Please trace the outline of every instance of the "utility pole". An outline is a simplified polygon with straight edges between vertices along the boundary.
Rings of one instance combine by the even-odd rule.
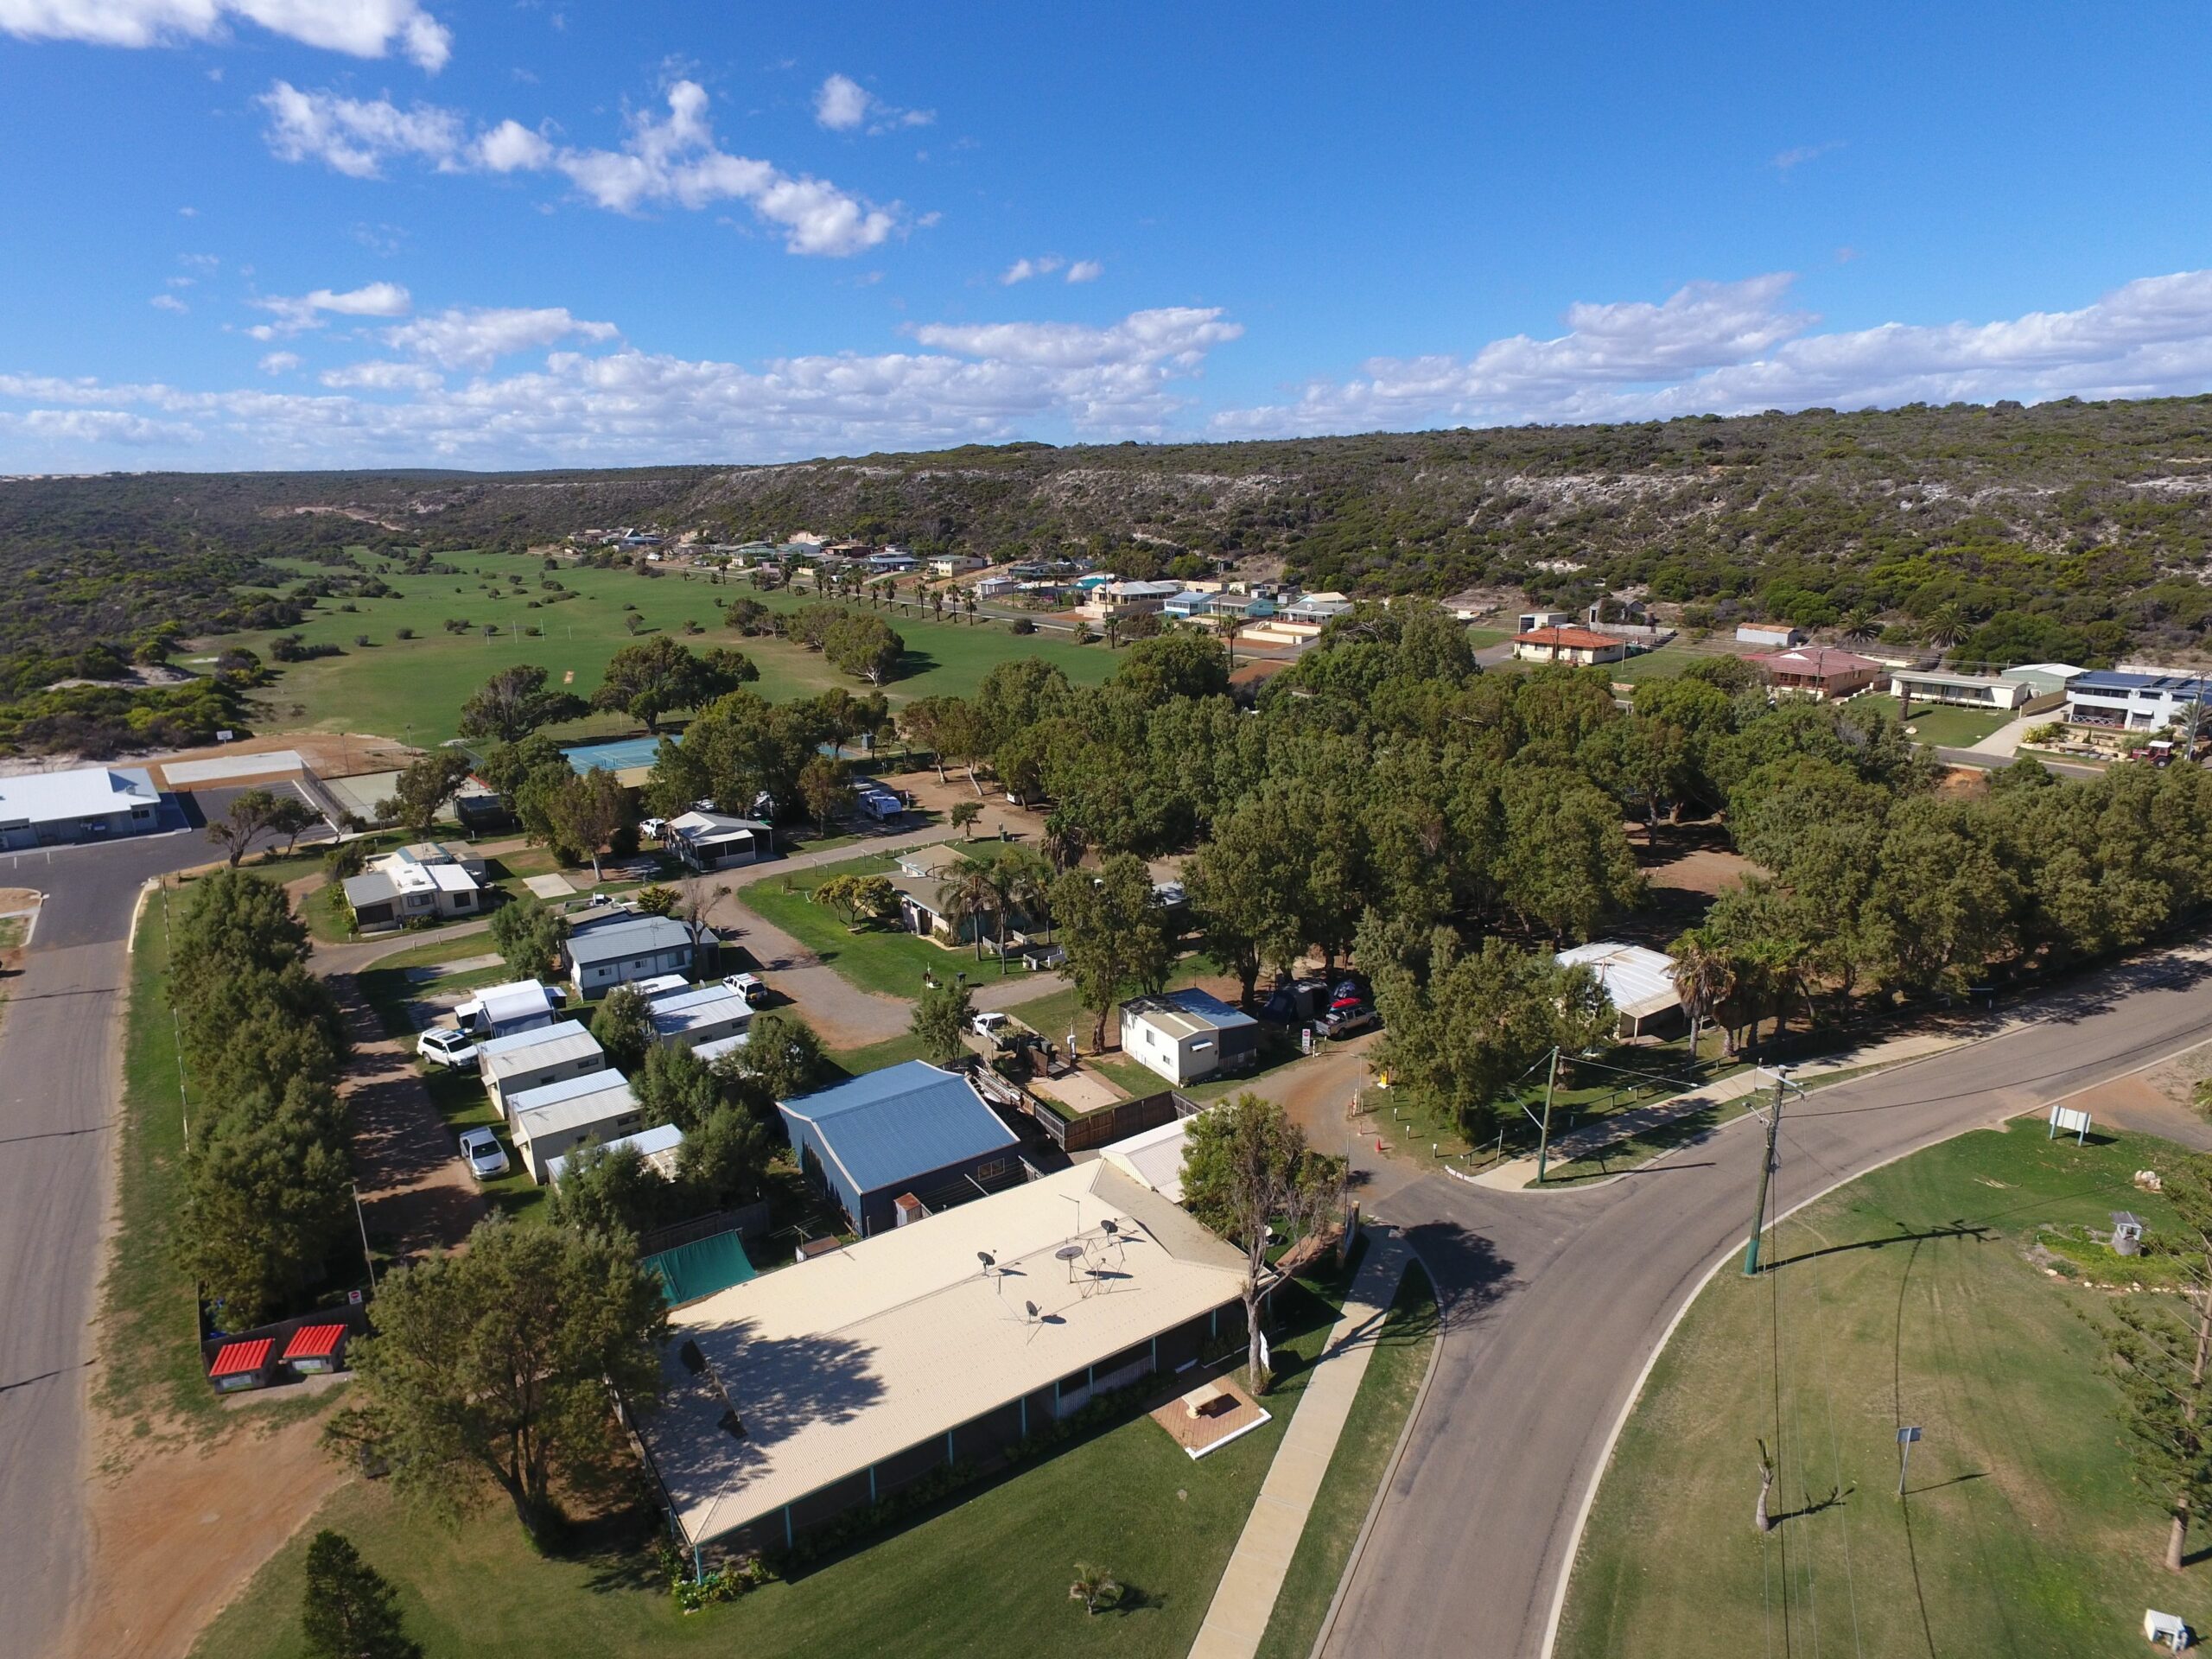
[[[1778,1130],[1786,1081],[1782,1071],[1777,1067],[1764,1157],[1759,1171],[1755,1205],[1751,1221],[1743,1273],[1747,1277],[1755,1276],[1758,1271],[1758,1253],[1765,1212],[1770,1179],[1776,1162]]]
[[[1551,1053],[1546,1088],[1542,1118],[1540,1129],[1539,1165],[1536,1179],[1541,1185],[1547,1178],[1549,1128],[1559,1061],[1560,1049],[1555,1044]]]

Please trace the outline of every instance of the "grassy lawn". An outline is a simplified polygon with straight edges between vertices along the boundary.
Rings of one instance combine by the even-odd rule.
[[[1351,1552],[1414,1401],[1437,1338],[1439,1309],[1427,1273],[1415,1263],[1408,1268],[1382,1331],[1291,1563],[1259,1649],[1260,1659],[1307,1659],[1344,1573]]]
[[[373,1566],[397,1583],[408,1628],[433,1659],[537,1659],[556,1650],[566,1659],[685,1653],[775,1655],[778,1659],[846,1659],[873,1653],[960,1654],[985,1659],[1110,1654],[1127,1659],[1184,1659],[1336,1313],[1331,1302],[1304,1294],[1283,1308],[1277,1363],[1294,1355],[1268,1402],[1274,1421],[1195,1464],[1146,1417],[1108,1428],[950,1498],[937,1510],[805,1575],[687,1617],[657,1581],[646,1542],[563,1558],[533,1552],[506,1511],[490,1509],[452,1530],[425,1525],[396,1506],[383,1486],[347,1483],[202,1636],[194,1654],[224,1659],[289,1659],[302,1651],[297,1616],[306,1541],[315,1526],[344,1531]],[[1103,1565],[1134,1589],[1126,1609],[1090,1618],[1066,1594],[1077,1560]]]
[[[811,601],[812,595],[757,594],[741,580],[721,585],[678,572],[656,576],[567,566],[549,574],[537,560],[515,554],[441,554],[463,574],[442,576],[386,575],[397,597],[324,602],[298,629],[249,633],[199,641],[194,658],[240,644],[268,658],[278,632],[298,632],[308,644],[336,644],[344,654],[279,668],[276,683],[264,693],[270,727],[370,732],[427,745],[451,738],[462,702],[493,672],[515,662],[538,663],[588,697],[615,651],[631,642],[623,607],[633,604],[646,630],[667,631],[697,649],[731,645],[744,651],[761,670],[755,690],[772,700],[810,695],[849,681],[803,647],[774,639],[741,639],[721,624],[721,606],[747,595],[784,612]],[[1057,663],[1077,683],[1095,683],[1110,673],[1116,657],[1102,645],[1084,648],[1057,634],[1014,635],[1004,624],[939,623],[887,607],[880,613],[909,643],[904,675],[887,689],[893,702],[941,693],[970,693],[997,662],[1035,656]],[[600,714],[557,733],[563,737],[619,734],[633,728],[626,717]],[[555,601],[539,583],[550,576],[578,596]],[[445,632],[448,618],[473,624],[466,634]],[[686,636],[684,623],[696,621],[704,632]],[[365,649],[353,641],[364,633],[373,642]],[[416,639],[398,639],[402,626],[413,628]],[[482,635],[486,623],[499,626],[496,637]],[[541,638],[516,631],[542,627]]]
[[[142,911],[130,963],[130,998],[124,1038],[122,1128],[117,1198],[118,1226],[101,1292],[101,1362],[96,1389],[100,1404],[142,1438],[184,1427],[205,1434],[219,1430],[224,1414],[200,1372],[194,1287],[175,1264],[176,1228],[183,1209],[184,1122],[180,1098],[180,1069],[168,999],[166,890],[149,899]]]
[[[2118,1392],[2098,1369],[2108,1294],[2046,1274],[2028,1251],[2051,1230],[2103,1229],[2117,1208],[2143,1215],[2155,1240],[2171,1212],[2130,1183],[2133,1171],[2173,1160],[2171,1145],[2128,1135],[2080,1147],[2018,1120],[2005,1132],[1976,1131],[1866,1175],[1780,1225],[1769,1238],[1773,1271],[1748,1281],[1730,1265],[1699,1295],[1654,1370],[1606,1471],[1575,1568],[1558,1652],[1619,1659],[1752,1652],[2111,1654],[2136,1651],[2143,1608],[2153,1605],[2212,1626],[2212,1570],[2200,1565],[2177,1579],[2161,1569],[2166,1520],[2132,1480],[2114,1412]],[[1777,1455],[1774,1532],[1753,1529],[1758,1436]],[[1923,1426],[1904,1504],[1896,1499],[1898,1425]],[[1785,1129],[1780,1204],[1815,1175],[1794,1154]]]
[[[896,871],[896,861],[888,855],[876,854],[789,875],[772,876],[740,889],[737,899],[758,915],[800,942],[856,988],[883,995],[911,999],[919,993],[925,971],[934,971],[942,980],[965,970],[973,983],[995,967],[977,959],[972,948],[946,949],[891,925],[879,925],[852,932],[837,912],[812,900],[810,894],[821,882],[840,874],[879,874]]]
[[[1613,681],[1631,685],[1644,680],[1675,677],[1700,662],[1709,660],[1716,652],[1705,649],[1694,649],[1677,640],[1656,651],[1631,656],[1620,662],[1605,665]]]
[[[1929,747],[1958,748],[1969,747],[2011,721],[2015,716],[2010,713],[1948,707],[1929,707],[1916,710],[1906,722],[1918,742]]]
[[[31,917],[25,915],[0,916],[0,950],[16,948],[23,944],[28,936]]]

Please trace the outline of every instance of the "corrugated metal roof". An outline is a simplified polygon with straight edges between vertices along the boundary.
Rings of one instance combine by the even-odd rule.
[[[963,1078],[918,1059],[864,1075],[844,1084],[779,1103],[785,1116],[810,1123],[847,1176],[862,1194],[901,1184],[938,1169],[1017,1144],[1019,1141]]]
[[[632,1148],[650,1162],[664,1157],[680,1148],[685,1138],[682,1130],[671,1123],[655,1127],[603,1142],[604,1148],[610,1152],[621,1148]],[[548,1160],[547,1168],[549,1180],[556,1185],[563,1175],[570,1153]]]
[[[1673,979],[1674,960],[1662,953],[1630,944],[1591,943],[1559,953],[1555,960],[1562,965],[1582,965],[1592,969],[1618,1012],[1638,1019],[1680,1004],[1680,995]]]
[[[260,1338],[253,1340],[229,1343],[219,1349],[207,1373],[212,1377],[251,1372],[263,1369],[268,1363],[274,1344],[272,1338]]]
[[[602,1052],[599,1043],[583,1026],[574,1020],[563,1020],[554,1025],[493,1039],[477,1045],[480,1071],[488,1078],[496,1078]]]
[[[1216,1031],[1256,1025],[1256,1020],[1199,988],[1192,988],[1158,995],[1130,999],[1121,1004],[1124,1015],[1133,1015],[1180,1039],[1205,1031]]]
[[[520,1135],[529,1140],[543,1134],[582,1128],[611,1120],[639,1109],[627,1079],[612,1068],[521,1091],[506,1100]]]
[[[571,962],[588,963],[657,954],[664,950],[690,948],[690,935],[682,924],[669,918],[646,916],[594,925],[590,931],[572,935],[566,945]]]
[[[728,1289],[676,1313],[663,1357],[668,1391],[662,1408],[640,1426],[681,1523],[693,1541],[705,1542],[915,1445],[942,1442],[946,1431],[1236,1300],[1242,1279],[1242,1255],[1178,1208],[1103,1161],[1091,1161],[960,1206]],[[696,1342],[709,1368],[695,1374],[681,1362],[685,1338]],[[733,1439],[721,1421],[733,1409],[745,1433]],[[1065,1262],[1055,1253],[1072,1242],[1082,1255]],[[983,1271],[977,1252],[990,1254],[996,1271]]]
[[[1151,1190],[1179,1205],[1182,1200],[1183,1161],[1192,1118],[1179,1118],[1109,1144],[1101,1150],[1101,1157]]]
[[[146,769],[95,767],[0,778],[0,821],[24,820],[37,823],[101,816],[157,804],[159,796]]]
[[[303,1357],[326,1357],[333,1354],[347,1336],[349,1328],[345,1323],[302,1326],[294,1332],[281,1357],[285,1361]]]
[[[668,995],[652,1001],[649,1017],[657,1038],[674,1039],[704,1027],[725,1026],[733,1020],[749,1020],[753,1009],[741,995],[728,987],[715,983]]]

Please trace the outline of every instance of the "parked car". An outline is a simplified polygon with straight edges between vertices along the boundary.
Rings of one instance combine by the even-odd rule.
[[[740,972],[725,976],[721,982],[727,988],[738,993],[749,1006],[758,1007],[767,999],[768,988],[764,981],[757,975]]]
[[[478,1062],[478,1052],[474,1042],[467,1033],[450,1027],[436,1027],[423,1031],[418,1038],[416,1054],[431,1064],[456,1069],[474,1068]]]
[[[1012,1032],[1013,1021],[1004,1012],[984,1011],[975,1014],[971,1020],[971,1031],[980,1036],[999,1042]]]
[[[1346,1005],[1332,1007],[1318,1022],[1322,1034],[1331,1039],[1340,1039],[1376,1026],[1379,1019],[1378,1014],[1370,1005],[1356,1001]]]
[[[659,817],[650,817],[643,820],[639,826],[640,833],[652,840],[659,841],[664,838],[667,828],[666,820]]]
[[[473,1175],[480,1180],[494,1179],[506,1173],[510,1168],[509,1159],[492,1128],[480,1127],[463,1130],[459,1138],[460,1153]]]

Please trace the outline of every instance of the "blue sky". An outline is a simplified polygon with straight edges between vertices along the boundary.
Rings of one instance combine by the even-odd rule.
[[[2204,14],[2194,8],[1622,7],[759,6],[428,0],[0,0],[0,471],[399,465],[512,467],[763,461],[970,441],[1243,436],[1897,402],[2192,392],[2212,388]]]

